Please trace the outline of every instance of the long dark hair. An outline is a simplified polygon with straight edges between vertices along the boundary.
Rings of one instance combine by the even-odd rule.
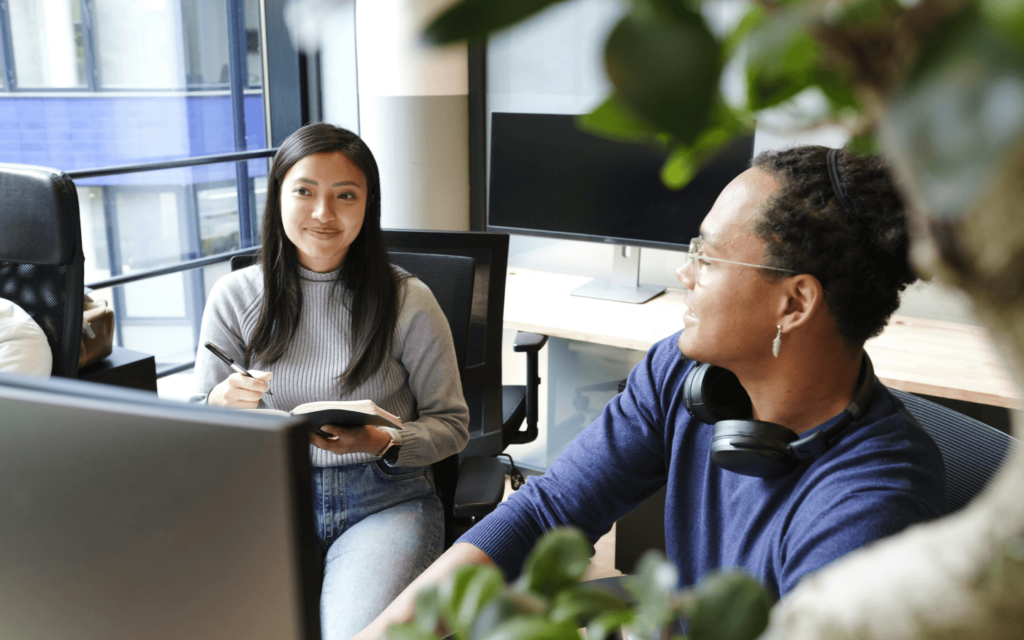
[[[336,285],[346,284],[350,292],[342,301],[351,312],[349,343],[352,356],[339,381],[342,392],[351,391],[367,381],[378,369],[392,349],[399,312],[399,286],[404,274],[391,267],[380,224],[381,208],[379,171],[372,152],[356,134],[343,128],[321,123],[303,126],[286,139],[275,154],[268,182],[262,230],[262,243],[257,255],[262,267],[264,286],[263,303],[253,336],[245,351],[247,363],[256,360],[270,364],[281,358],[287,349],[297,329],[303,305],[297,249],[284,232],[281,211],[281,188],[284,177],[294,164],[306,156],[319,153],[341,152],[362,171],[367,181],[367,201],[362,228],[350,247],[339,271]]]

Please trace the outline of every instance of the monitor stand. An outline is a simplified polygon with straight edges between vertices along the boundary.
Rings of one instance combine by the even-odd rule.
[[[665,287],[639,283],[640,260],[640,247],[623,245],[614,245],[612,279],[595,279],[571,291],[571,295],[638,304],[642,304],[665,291]]]

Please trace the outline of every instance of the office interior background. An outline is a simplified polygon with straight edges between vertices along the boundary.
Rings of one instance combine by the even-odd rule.
[[[582,114],[599,104],[611,89],[600,62],[603,41],[626,7],[616,0],[574,0],[555,6],[475,47],[424,48],[418,31],[446,0],[355,0],[335,6],[311,0],[296,3],[293,15],[286,0],[6,0],[0,3],[0,161],[53,167],[71,172],[118,166],[117,174],[76,179],[81,212],[87,283],[178,264],[257,244],[269,159],[239,155],[272,148],[304,122],[324,120],[356,131],[367,141],[380,164],[384,227],[450,230],[485,230],[490,113],[496,112]],[[97,290],[116,309],[117,345],[156,355],[161,396],[184,400],[192,392],[190,372],[206,297],[213,283],[230,270],[227,262]],[[555,338],[541,354],[540,439],[509,450],[528,469],[542,470],[599,412],[644,353]],[[509,266],[606,278],[611,267],[611,244],[513,235]],[[920,283],[907,292],[899,314],[977,324],[966,298],[936,284]],[[834,129],[790,133],[791,111],[765,114],[756,131],[755,151],[801,143],[843,145],[844,133]],[[640,280],[672,287],[681,252],[644,248]],[[510,348],[514,331],[506,330],[503,358],[505,382],[522,384],[526,362]],[[229,154],[219,162],[171,169],[143,170],[146,163]],[[729,21],[741,0],[717,3],[712,21]],[[474,121],[483,135],[482,156],[470,154]],[[286,18],[298,29],[289,34]]]

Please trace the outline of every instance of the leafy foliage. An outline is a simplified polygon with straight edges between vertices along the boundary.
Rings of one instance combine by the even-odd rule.
[[[448,629],[458,640],[577,640],[582,638],[579,629],[586,628],[588,640],[603,640],[624,625],[643,638],[683,617],[689,617],[692,640],[754,640],[766,627],[770,600],[762,586],[742,573],[730,572],[711,575],[692,591],[677,590],[678,575],[674,566],[658,553],[649,553],[641,561],[637,574],[627,581],[626,587],[635,600],[630,603],[611,593],[580,581],[593,549],[580,531],[567,528],[554,530],[541,539],[525,563],[522,576],[509,588],[504,585],[496,568],[488,566],[462,566],[445,582],[418,594],[415,620],[389,628],[389,637],[395,640],[434,640],[438,629]]]

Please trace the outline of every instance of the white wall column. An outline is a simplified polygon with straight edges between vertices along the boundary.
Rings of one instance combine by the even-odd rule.
[[[373,151],[380,167],[382,187],[382,223],[384,227],[447,230],[469,230],[468,62],[466,45],[462,44],[440,49],[431,48],[420,43],[422,28],[451,0],[357,0],[355,7],[360,134]]]

